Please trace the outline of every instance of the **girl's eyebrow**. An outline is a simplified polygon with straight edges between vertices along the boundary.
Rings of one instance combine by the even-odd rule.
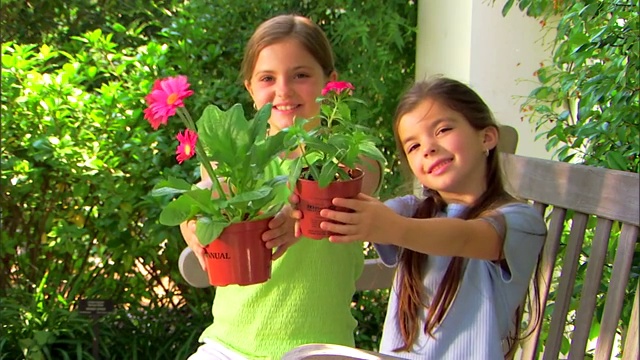
[[[432,130],[442,123],[451,121],[453,120],[447,117],[443,117],[437,119],[433,121],[429,124],[427,126],[429,130]],[[416,136],[412,135],[400,140],[403,147],[407,143],[411,141],[415,140]],[[424,121],[424,118],[420,120],[420,122]]]
[[[311,69],[311,66],[299,65],[287,70],[287,72],[294,72],[303,70],[308,71]],[[266,68],[264,69],[258,69],[254,74],[254,76],[265,74],[272,74],[276,72],[276,71]]]

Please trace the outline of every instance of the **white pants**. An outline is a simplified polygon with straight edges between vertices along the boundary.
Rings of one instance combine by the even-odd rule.
[[[225,347],[223,345],[216,342],[205,339],[205,343],[198,348],[196,352],[189,357],[188,360],[246,360],[246,358],[240,354]]]

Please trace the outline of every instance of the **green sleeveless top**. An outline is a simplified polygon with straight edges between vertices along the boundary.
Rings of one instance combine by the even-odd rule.
[[[350,306],[355,289],[355,282],[362,272],[364,257],[361,243],[335,244],[325,240],[314,240],[303,237],[286,251],[282,257],[272,263],[272,277],[265,283],[246,286],[231,285],[217,288],[212,309],[213,323],[201,334],[200,341],[209,339],[217,342],[249,359],[280,359],[284,353],[297,346],[310,343],[325,343],[354,346],[353,332],[357,323],[351,314]],[[274,162],[270,169],[270,176],[286,174],[289,162]],[[282,198],[285,202],[289,193],[282,193]]]

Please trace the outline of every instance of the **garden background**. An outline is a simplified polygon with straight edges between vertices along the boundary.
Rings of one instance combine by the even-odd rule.
[[[356,84],[358,96],[368,101],[369,107],[359,109],[363,124],[377,130],[390,165],[382,195],[383,199],[403,190],[389,124],[399,95],[414,78],[417,4],[408,0],[328,1],[145,0],[117,1],[109,0],[1,0],[2,75],[1,214],[0,253],[0,359],[92,359],[93,350],[92,332],[99,331],[101,359],[184,359],[196,349],[198,335],[211,321],[210,306],[216,290],[190,288],[182,279],[175,264],[184,244],[177,228],[168,228],[157,223],[163,199],[149,196],[153,184],[169,175],[196,179],[194,160],[178,167],[174,157],[176,124],[153,131],[142,117],[145,96],[156,78],[180,74],[187,75],[196,94],[189,104],[197,114],[208,102],[224,107],[240,101],[248,113],[252,104],[238,76],[244,45],[257,24],[274,15],[293,12],[309,16],[325,30],[334,47],[340,78]],[[527,114],[534,114],[531,124],[559,159],[638,172],[638,1],[584,1],[508,0],[504,9],[515,5],[558,30],[550,63],[538,72],[541,85],[524,104]],[[355,336],[359,348],[376,349],[386,307],[387,291],[357,292],[352,308],[359,325]],[[80,299],[106,299],[114,302],[114,311],[95,322],[77,311]],[[640,257],[635,257],[630,289],[638,282]],[[630,306],[624,307],[623,316],[629,316]]]

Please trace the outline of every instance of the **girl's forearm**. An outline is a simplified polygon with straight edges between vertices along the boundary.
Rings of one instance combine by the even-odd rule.
[[[398,231],[398,236],[391,239],[392,244],[426,254],[438,256],[454,256],[490,260],[496,260],[500,258],[502,241],[494,228],[490,223],[479,219],[465,220],[453,218],[437,218],[423,219],[407,218],[398,216],[397,224],[392,224]]]

